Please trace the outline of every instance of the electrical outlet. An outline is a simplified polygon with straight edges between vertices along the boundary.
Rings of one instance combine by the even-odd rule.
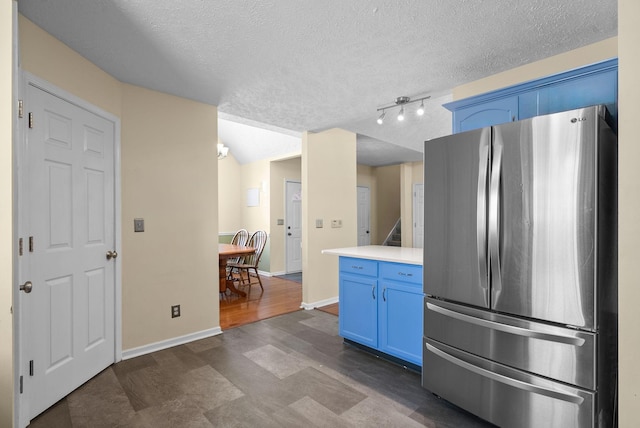
[[[180,305],[175,305],[171,306],[171,317],[173,318],[180,317]]]

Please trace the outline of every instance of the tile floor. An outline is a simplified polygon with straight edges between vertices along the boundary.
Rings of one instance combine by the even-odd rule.
[[[490,425],[421,389],[419,375],[345,344],[338,335],[337,317],[322,311],[299,311],[228,330],[220,335],[121,362],[108,368],[33,421],[31,428],[89,427],[405,427],[486,427]]]

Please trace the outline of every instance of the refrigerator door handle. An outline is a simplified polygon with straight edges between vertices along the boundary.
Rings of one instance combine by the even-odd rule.
[[[526,391],[581,405],[585,398],[576,395],[551,389],[543,386],[534,385],[530,383],[511,378],[485,369],[457,358],[439,349],[426,342],[426,349],[431,352],[455,365],[489,379]]]
[[[488,282],[488,270],[487,227],[487,187],[489,160],[490,136],[490,128],[483,128],[481,135],[481,139],[479,149],[479,167],[478,178],[477,201],[477,224],[476,231],[479,276],[480,280],[480,285],[484,290],[485,305],[489,307]]]
[[[489,251],[491,263],[492,293],[492,297],[491,306],[494,306],[502,287],[501,271],[500,252],[500,207],[501,203],[500,196],[500,186],[503,149],[504,145],[502,135],[499,128],[493,127],[494,136],[492,156],[489,202]]]
[[[519,327],[475,317],[450,310],[427,302],[427,309],[452,318],[465,322],[487,328],[521,336],[567,344],[577,346],[584,346],[585,340],[581,338],[567,335],[545,332]]]

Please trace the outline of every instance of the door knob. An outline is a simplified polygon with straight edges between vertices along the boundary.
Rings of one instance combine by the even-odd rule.
[[[292,236],[292,233],[288,233],[288,236]]]
[[[114,250],[115,251],[107,251],[106,256],[107,260],[114,259],[118,257],[118,253]]]
[[[20,291],[23,291],[28,294],[32,291],[33,285],[31,281],[26,281],[24,284],[20,285]]]

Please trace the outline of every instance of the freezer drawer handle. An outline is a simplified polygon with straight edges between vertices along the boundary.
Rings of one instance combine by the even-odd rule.
[[[426,349],[444,359],[458,366],[492,380],[517,388],[527,391],[573,403],[580,405],[585,399],[577,395],[567,393],[536,385],[521,381],[496,373],[490,371],[466,362],[455,357],[427,343],[426,344]]]
[[[541,332],[491,321],[478,318],[457,312],[435,305],[431,303],[427,303],[428,309],[446,316],[466,322],[488,328],[522,336],[562,343],[578,346],[582,346],[586,341],[581,338],[565,335]]]

